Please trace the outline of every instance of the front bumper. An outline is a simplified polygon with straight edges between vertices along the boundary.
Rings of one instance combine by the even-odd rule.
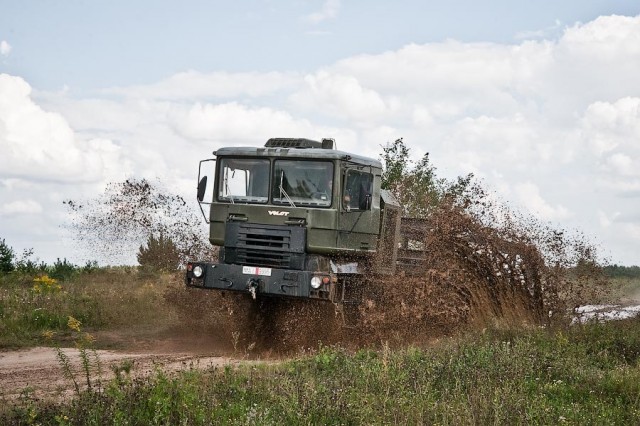
[[[187,286],[207,289],[222,290],[251,293],[257,296],[304,298],[327,300],[334,300],[334,295],[337,279],[335,273],[313,271],[289,270],[274,268],[253,267],[230,264],[217,264],[202,262],[190,262],[187,264],[186,281]],[[311,286],[311,279],[318,276],[323,283],[317,290]],[[202,269],[202,274],[199,278],[194,275],[194,269],[198,266]]]

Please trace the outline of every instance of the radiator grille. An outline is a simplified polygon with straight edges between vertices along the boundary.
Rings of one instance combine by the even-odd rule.
[[[286,228],[274,229],[245,225],[239,227],[238,232],[236,249],[238,262],[246,265],[285,268],[290,265],[291,257],[291,230]]]
[[[250,223],[242,223],[227,221],[225,231],[224,262],[228,264],[233,264],[299,270],[303,269],[305,260],[306,234],[306,228],[298,226],[274,225]]]

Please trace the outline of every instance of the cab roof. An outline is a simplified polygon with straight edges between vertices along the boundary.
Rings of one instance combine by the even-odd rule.
[[[316,159],[323,160],[341,160],[362,165],[382,168],[382,163],[378,160],[342,151],[332,149],[314,148],[295,148],[273,147],[222,147],[212,153],[216,156],[221,157],[229,156],[254,157],[285,158]]]

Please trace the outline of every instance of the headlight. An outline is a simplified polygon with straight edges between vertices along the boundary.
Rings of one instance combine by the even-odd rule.
[[[198,278],[202,277],[203,273],[203,269],[200,265],[196,265],[193,269],[193,273],[194,277]]]
[[[315,289],[317,289],[322,285],[322,281],[320,277],[314,276],[311,280],[311,287]]]

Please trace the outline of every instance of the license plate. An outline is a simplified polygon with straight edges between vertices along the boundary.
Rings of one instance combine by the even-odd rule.
[[[271,276],[271,268],[245,266],[244,266],[243,265],[242,273],[245,274],[252,275],[267,276]]]

